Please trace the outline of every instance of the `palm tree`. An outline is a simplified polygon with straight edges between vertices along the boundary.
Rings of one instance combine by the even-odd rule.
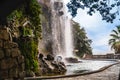
[[[114,49],[116,54],[120,53],[120,25],[115,27],[118,28],[116,30],[112,30],[113,33],[109,35],[112,37],[109,41],[109,45],[111,45],[111,49]]]

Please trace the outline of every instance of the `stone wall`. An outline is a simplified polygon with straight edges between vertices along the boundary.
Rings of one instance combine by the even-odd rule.
[[[0,80],[18,80],[18,79],[22,80],[24,77],[24,57],[22,56],[18,47],[18,44],[14,42],[12,42],[10,38],[10,34],[8,30],[8,28],[0,28]]]

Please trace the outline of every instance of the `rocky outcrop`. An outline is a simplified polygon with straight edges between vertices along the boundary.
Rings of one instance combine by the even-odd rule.
[[[39,54],[39,65],[41,69],[42,75],[55,75],[64,74],[66,71],[66,67],[64,63],[65,62],[61,62],[55,61],[53,56],[48,54],[46,59],[44,56],[43,58],[43,54]]]
[[[10,80],[17,79],[15,80],[19,79],[23,79],[24,77],[24,58],[21,54],[19,49],[17,43],[12,42],[10,38],[10,33],[9,33],[7,28],[0,28],[0,80],[9,79],[9,80],[12,79]]]

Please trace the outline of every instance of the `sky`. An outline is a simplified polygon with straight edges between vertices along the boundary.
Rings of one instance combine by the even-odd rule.
[[[84,27],[86,31],[88,38],[92,40],[93,41],[91,45],[92,49],[94,55],[103,55],[108,53],[112,53],[115,51],[111,50],[110,45],[108,45],[108,40],[110,39],[110,35],[113,29],[117,29],[116,28],[115,26],[120,25],[120,21],[117,19],[113,21],[115,22],[111,23],[107,23],[107,22],[102,20],[101,15],[99,13],[95,13],[93,16],[89,16],[86,11],[86,10],[79,9],[78,12],[77,16],[74,18],[72,19],[75,21],[79,23],[81,27]],[[70,0],[64,0],[65,4],[66,3]],[[119,15],[118,17],[120,17]]]

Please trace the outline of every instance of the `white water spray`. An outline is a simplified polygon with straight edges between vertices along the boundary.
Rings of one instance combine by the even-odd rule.
[[[48,28],[43,26],[43,30],[44,30],[43,34],[44,40],[43,42],[47,45],[50,45],[47,43],[50,43],[52,52],[55,56],[58,55],[59,55],[63,57],[72,57],[73,52],[72,33],[71,25],[70,20],[67,16],[67,11],[64,9],[66,9],[63,0],[48,0],[51,2],[47,3],[49,1],[45,0],[47,1],[43,0],[40,0],[40,2],[46,4],[49,8],[50,13],[49,22],[51,24],[47,24],[49,25]],[[49,32],[50,31],[52,32]]]
[[[65,28],[65,52],[66,50],[65,54],[66,52],[66,57],[73,57],[73,42],[72,38],[73,40],[72,35],[72,28],[71,23],[69,18],[66,19]]]
[[[72,35],[72,31],[71,26],[72,28],[70,20],[67,16],[67,11],[65,9],[65,5],[63,1],[64,0],[51,0],[52,5],[53,5],[54,5],[54,7],[52,6],[53,19],[52,18],[53,22],[52,20],[53,24],[52,22],[53,27],[52,25],[53,29],[52,27],[53,34],[53,38],[54,42],[53,47],[53,51],[55,54],[58,53],[57,55],[61,55],[65,57],[72,57],[73,55],[73,46]],[[64,15],[60,16],[56,16],[58,12],[60,12],[63,11]],[[59,4],[58,5],[57,4],[55,8],[55,4],[55,3]],[[63,6],[61,5],[63,4]],[[62,4],[61,3],[62,1]]]

